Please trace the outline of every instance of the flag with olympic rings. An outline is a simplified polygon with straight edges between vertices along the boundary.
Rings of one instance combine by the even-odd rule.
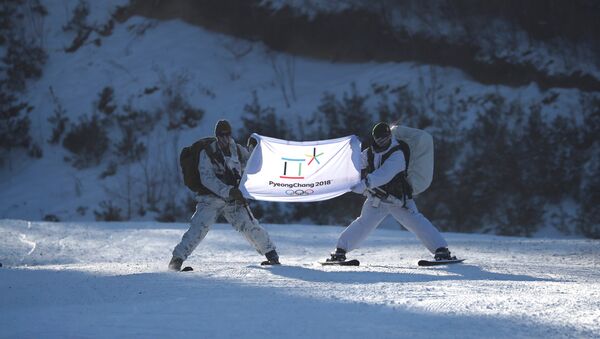
[[[357,137],[353,135],[336,139],[298,142],[284,140],[252,134],[258,142],[247,163],[240,185],[240,189],[245,197],[263,201],[304,202],[319,201],[333,198],[348,192],[350,188],[360,182],[361,159],[360,142]]]

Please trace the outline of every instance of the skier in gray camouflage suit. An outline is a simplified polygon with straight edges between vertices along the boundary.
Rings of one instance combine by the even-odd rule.
[[[362,161],[366,176],[356,185],[352,187],[352,191],[367,196],[361,211],[361,215],[352,222],[341,234],[338,239],[336,249],[326,261],[331,262],[341,262],[346,260],[346,253],[357,248],[380,223],[387,215],[391,215],[408,230],[415,234],[422,243],[434,256],[435,260],[451,260],[456,258],[451,255],[446,241],[435,226],[424,216],[419,212],[412,196],[412,189],[406,179],[405,172],[407,164],[401,147],[398,142],[392,135],[390,127],[387,123],[378,123],[373,127],[371,146],[362,152]],[[395,201],[381,201],[387,199],[378,196],[378,192],[385,192],[387,196],[391,196]]]
[[[190,227],[173,251],[173,256],[169,264],[169,270],[180,271],[183,263],[203,239],[220,213],[238,231],[242,233],[249,242],[259,253],[266,256],[267,260],[261,263],[265,265],[279,265],[279,260],[276,249],[267,232],[252,215],[247,203],[238,187],[240,176],[249,156],[248,151],[236,143],[231,134],[232,128],[227,120],[219,120],[215,127],[216,140],[200,152],[198,169],[202,183],[209,191],[205,194],[199,193],[196,197],[197,202],[196,210],[191,218]]]

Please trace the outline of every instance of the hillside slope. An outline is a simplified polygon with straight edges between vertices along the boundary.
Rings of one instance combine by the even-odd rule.
[[[0,172],[0,217],[34,220],[73,220],[116,219],[181,221],[189,217],[190,196],[181,182],[177,160],[179,150],[202,136],[210,135],[217,120],[225,117],[233,122],[239,142],[244,143],[242,135],[250,133],[248,107],[256,103],[265,115],[253,122],[259,124],[269,116],[295,139],[336,137],[333,127],[323,122],[329,103],[340,113],[344,133],[364,135],[372,121],[397,119],[414,127],[427,127],[436,139],[436,167],[436,179],[422,206],[426,214],[439,221],[440,226],[462,231],[494,231],[495,225],[484,223],[485,217],[462,221],[449,201],[456,201],[455,196],[465,197],[464,192],[448,192],[435,187],[460,177],[466,150],[478,149],[463,143],[465,137],[477,131],[493,143],[493,132],[468,130],[478,119],[501,120],[508,126],[499,125],[498,129],[510,130],[511,126],[527,120],[530,112],[538,112],[549,127],[558,116],[569,123],[567,132],[596,128],[584,118],[594,116],[583,108],[596,106],[587,97],[597,95],[571,88],[540,89],[535,83],[516,87],[482,84],[456,68],[409,62],[386,62],[344,63],[312,59],[273,51],[260,42],[241,39],[207,30],[178,20],[160,21],[137,16],[109,25],[118,5],[127,4],[125,0],[90,3],[87,25],[112,28],[101,33],[94,30],[80,47],[70,51],[77,34],[64,30],[79,2],[74,1],[42,1],[48,12],[44,20],[43,40],[48,56],[41,78],[30,82],[22,98],[32,106],[30,135],[43,153],[40,159],[27,158],[19,149],[8,152]],[[535,206],[535,221],[542,224],[553,217],[561,231],[568,231],[578,217],[580,204],[594,205],[590,195],[577,191],[582,187],[593,192],[593,184],[579,179],[584,169],[593,178],[595,149],[571,134],[557,136],[559,144],[565,146],[564,157],[576,170],[574,181],[565,186],[575,192]],[[80,143],[105,144],[102,153],[85,166],[78,166],[78,155],[64,148],[66,135],[91,119],[98,119],[106,139],[82,133],[70,143],[73,149]],[[327,208],[307,208],[278,219],[279,222],[310,219],[323,224],[345,223],[358,213],[358,207],[350,213],[342,211],[331,217],[307,214],[309,209],[334,211]],[[58,143],[49,143],[57,126],[49,121],[58,111],[69,120]],[[365,123],[350,122],[344,110],[351,105],[358,106]],[[546,168],[545,159],[527,158],[538,167]],[[132,134],[137,144],[122,148]],[[479,187],[482,182],[469,182],[469,189]],[[129,154],[141,144],[140,156]],[[583,158],[574,163],[570,156],[574,153]],[[571,143],[583,143],[582,150],[573,148]],[[275,129],[266,127],[264,133],[270,135]],[[494,186],[500,197],[507,193]],[[525,116],[515,116],[514,107]],[[537,201],[516,197],[517,201]],[[187,121],[189,111],[195,115]],[[552,125],[552,131],[563,128]],[[454,186],[467,187],[459,182]],[[495,163],[495,158],[484,162]]]

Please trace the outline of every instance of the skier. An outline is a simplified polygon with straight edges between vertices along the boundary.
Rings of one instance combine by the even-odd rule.
[[[362,207],[361,215],[350,224],[341,234],[337,242],[336,249],[326,261],[332,263],[346,261],[346,253],[357,248],[389,213],[407,229],[413,233],[434,256],[435,260],[451,260],[456,258],[451,256],[447,243],[435,226],[419,212],[412,197],[412,190],[405,176],[406,164],[404,154],[399,143],[393,136],[389,124],[381,122],[375,125],[371,133],[372,139],[371,146],[362,152],[362,163],[366,176],[356,185],[352,188],[353,192],[368,196]]]
[[[215,127],[216,140],[209,143],[204,149],[200,150],[198,168],[202,185],[208,189],[206,193],[198,193],[196,197],[197,203],[196,210],[191,219],[189,228],[173,251],[173,256],[168,266],[170,270],[180,271],[183,263],[203,239],[218,216],[222,214],[232,225],[236,230],[242,233],[249,242],[259,253],[265,255],[267,260],[261,263],[265,265],[279,265],[279,259],[276,249],[267,232],[252,215],[250,208],[238,187],[243,167],[249,156],[248,152],[233,140],[231,126],[227,120],[219,120]]]

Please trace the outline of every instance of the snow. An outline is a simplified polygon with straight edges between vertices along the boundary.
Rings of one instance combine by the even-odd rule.
[[[351,253],[363,265],[359,267],[323,267],[316,263],[331,251],[342,228],[304,225],[264,225],[278,247],[283,267],[262,267],[258,264],[262,259],[230,225],[215,225],[187,262],[195,268],[194,272],[176,273],[165,271],[171,251],[186,229],[186,225],[149,222],[97,223],[92,222],[51,223],[4,219],[0,221],[0,305],[0,338],[129,337],[233,337],[256,338],[274,337],[297,338],[337,337],[352,338],[428,338],[440,336],[463,338],[504,337],[517,338],[546,337],[600,338],[600,248],[597,241],[581,239],[538,239],[445,233],[453,253],[468,260],[463,264],[444,267],[422,268],[415,265],[418,260],[430,256],[411,233],[397,230],[377,229],[361,248]]]
[[[534,84],[518,88],[481,85],[456,69],[411,63],[338,63],[275,53],[258,42],[245,41],[195,27],[178,20],[162,22],[136,17],[115,26],[112,35],[103,38],[93,33],[90,40],[101,38],[102,45],[86,44],[73,54],[64,51],[75,35],[62,30],[78,0],[48,0],[42,40],[49,56],[42,78],[29,84],[23,99],[33,105],[31,134],[45,154],[40,160],[14,154],[7,167],[0,168],[0,219],[0,235],[0,338],[229,337],[260,338],[276,337],[293,338],[343,337],[352,338],[508,337],[513,338],[546,337],[600,338],[600,248],[597,241],[565,237],[550,211],[576,210],[566,202],[549,209],[547,226],[538,232],[535,239],[446,233],[452,252],[468,260],[461,265],[420,269],[415,262],[430,256],[411,234],[397,229],[378,229],[352,256],[363,262],[361,267],[322,267],[316,263],[330,253],[342,228],[330,226],[292,225],[266,225],[280,252],[283,267],[260,267],[261,257],[228,225],[216,225],[186,263],[195,266],[195,272],[175,273],[165,271],[173,249],[188,226],[149,221],[110,223],[89,222],[98,203],[110,197],[107,191],[122,184],[120,176],[98,179],[105,166],[78,171],[62,159],[69,154],[63,147],[46,143],[52,132],[48,119],[54,107],[49,90],[51,86],[72,122],[92,111],[102,87],[113,86],[118,107],[130,102],[135,108],[153,110],[165,106],[160,91],[145,96],[144,90],[155,86],[162,88],[183,79],[181,90],[190,103],[207,111],[199,127],[166,137],[161,125],[148,139],[150,159],[171,159],[174,165],[177,154],[168,145],[174,139],[178,148],[211,133],[216,120],[228,117],[239,129],[241,112],[256,90],[262,105],[271,107],[289,122],[307,118],[315,111],[325,90],[340,96],[354,83],[361,94],[370,93],[372,85],[407,86],[425,106],[432,101],[442,111],[450,94],[457,101],[469,102],[463,124],[472,121],[485,94],[498,93],[509,100],[520,100],[525,108],[550,94]],[[580,92],[573,89],[551,89],[560,96],[549,106],[542,107],[545,118],[576,111]],[[271,62],[283,66],[291,61],[297,99],[286,105]],[[291,4],[316,11],[342,11],[352,2],[327,3],[302,0],[269,1],[275,9]],[[115,6],[125,4],[127,0],[91,1],[89,23],[106,24]],[[596,68],[586,64],[584,56],[573,65],[553,64],[558,74],[573,66],[596,74]],[[536,51],[526,57],[533,62],[550,59],[550,47],[536,46]],[[37,222],[49,213],[68,221],[60,223]],[[423,29],[415,18],[403,22],[405,28]],[[437,23],[443,36],[453,34],[446,22]],[[378,98],[372,95],[367,102],[372,112]],[[524,53],[523,45],[505,58]],[[136,219],[153,220],[150,213]],[[183,185],[172,189],[184,193]]]

